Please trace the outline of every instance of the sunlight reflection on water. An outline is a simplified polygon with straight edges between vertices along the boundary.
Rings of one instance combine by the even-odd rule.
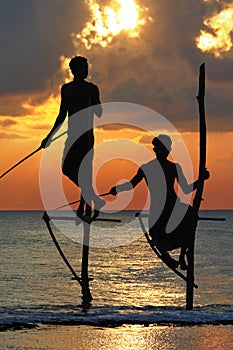
[[[61,326],[56,327],[52,326],[42,327],[36,330],[12,332],[12,331],[2,333],[1,336],[2,349],[13,349],[62,350],[66,349],[73,350],[155,350],[175,350],[179,349],[188,350],[228,350],[232,349],[232,343],[233,339],[232,326],[218,327],[211,326],[193,327],[152,326],[147,327],[136,325],[127,325],[122,327],[112,328],[77,326],[73,327]]]

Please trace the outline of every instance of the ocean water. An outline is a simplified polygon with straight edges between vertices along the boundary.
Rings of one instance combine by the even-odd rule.
[[[217,217],[224,217],[227,221],[200,221],[197,228],[195,254],[195,281],[199,287],[195,292],[193,311],[185,311],[185,299],[186,287],[185,282],[172,272],[156,257],[141,233],[139,224],[134,218],[136,213],[131,211],[112,214],[113,217],[122,219],[124,224],[97,223],[91,234],[97,236],[100,231],[104,231],[109,242],[117,238],[120,233],[120,246],[114,244],[98,245],[94,239],[89,251],[89,275],[94,279],[90,283],[93,299],[91,309],[86,313],[80,308],[81,298],[81,290],[79,284],[72,278],[71,274],[60,257],[49,235],[40,211],[1,211],[0,216],[0,254],[1,266],[0,327],[1,331],[34,327],[41,325],[135,325],[213,325],[233,326],[233,304],[232,289],[233,285],[232,260],[233,211],[206,211],[201,213],[202,216]],[[82,246],[79,242],[69,239],[54,226],[52,227],[64,251],[75,270],[80,276]],[[82,225],[76,227],[77,235],[81,235]],[[126,243],[122,245],[122,234]],[[100,234],[99,241],[104,239]]]

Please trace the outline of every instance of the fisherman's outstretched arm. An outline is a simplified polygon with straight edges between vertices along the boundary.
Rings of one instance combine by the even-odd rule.
[[[110,194],[115,195],[120,192],[132,190],[133,188],[137,186],[137,184],[141,182],[144,177],[144,174],[140,167],[137,173],[131,180],[119,185],[112,187],[110,191],[109,192]]]

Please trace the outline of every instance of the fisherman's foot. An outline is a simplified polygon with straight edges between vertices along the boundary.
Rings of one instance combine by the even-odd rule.
[[[94,212],[94,214],[92,218],[93,221],[97,219],[100,213],[101,212],[95,209]]]
[[[79,205],[79,206],[76,211],[76,215],[79,217],[83,216],[84,212],[84,207]]]
[[[77,216],[76,221],[76,226],[80,225],[83,222],[90,224],[92,220],[91,216],[86,214],[84,214],[83,210],[80,210],[79,207],[76,213]]]
[[[77,217],[76,220],[76,226],[77,226],[84,222],[88,224],[90,224],[93,220],[93,218],[88,215],[84,215],[81,217]]]
[[[163,255],[162,253],[162,258],[165,263],[170,267],[174,269],[178,267],[179,266],[179,262],[171,257],[168,253],[164,253]]]
[[[88,224],[92,224],[91,223],[93,220],[93,218],[89,215],[85,214],[82,218],[83,221]]]

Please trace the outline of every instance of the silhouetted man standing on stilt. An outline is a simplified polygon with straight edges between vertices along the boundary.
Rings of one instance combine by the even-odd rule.
[[[53,134],[61,125],[64,121],[68,112],[68,136],[66,141],[63,155],[62,168],[63,174],[65,175],[81,189],[81,199],[79,207],[76,214],[81,218],[90,211],[92,204],[95,210],[95,217],[97,217],[102,206],[106,203],[96,195],[92,186],[92,164],[94,152],[93,151],[94,141],[93,124],[94,114],[98,117],[102,117],[102,109],[99,94],[99,90],[97,86],[85,80],[88,74],[88,66],[87,59],[80,56],[73,57],[69,64],[71,71],[74,76],[74,80],[62,86],[61,91],[61,97],[60,110],[53,127],[41,144],[43,148],[48,146]]]

